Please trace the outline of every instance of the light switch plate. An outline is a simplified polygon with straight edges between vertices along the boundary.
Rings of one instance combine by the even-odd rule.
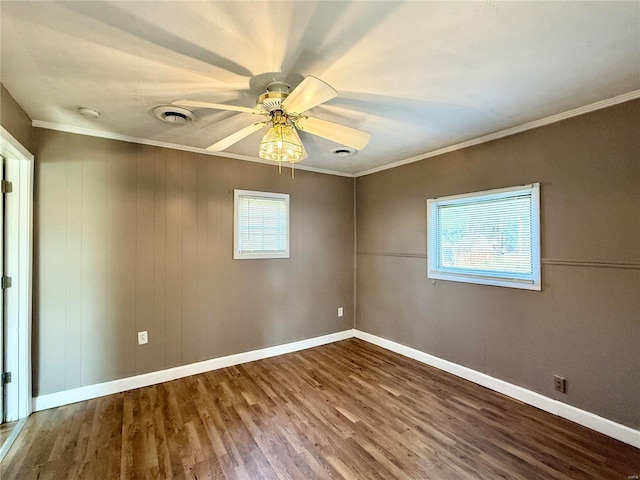
[[[338,307],[338,311],[337,313],[338,317],[343,317],[344,315],[344,308],[342,307]]]

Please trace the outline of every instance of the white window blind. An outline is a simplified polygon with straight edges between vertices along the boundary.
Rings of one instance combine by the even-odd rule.
[[[480,192],[428,200],[428,277],[439,279],[540,290],[539,207],[539,184],[527,186]]]
[[[234,190],[234,259],[261,258],[289,258],[289,195],[276,193],[239,190]]]

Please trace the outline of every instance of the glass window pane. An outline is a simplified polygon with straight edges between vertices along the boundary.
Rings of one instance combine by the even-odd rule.
[[[285,258],[289,256],[288,224],[289,218],[289,196],[285,194],[236,190],[234,194],[235,202],[235,245],[234,258]]]
[[[538,183],[532,186],[497,190],[428,200],[429,218],[428,277],[477,283],[498,284],[523,288],[531,288],[527,284],[539,289],[539,210]]]

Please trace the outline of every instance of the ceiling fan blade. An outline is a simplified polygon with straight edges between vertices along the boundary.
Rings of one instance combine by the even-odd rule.
[[[369,142],[371,137],[370,133],[360,130],[320,119],[308,117],[300,117],[295,122],[296,127],[302,131],[328,139],[340,144],[345,145],[360,150],[364,148]]]
[[[338,96],[338,92],[332,87],[323,81],[313,76],[307,76],[289,95],[282,103],[282,106],[288,114],[299,114],[329,100]]]
[[[259,114],[265,114],[265,112],[253,108],[231,105],[211,103],[197,101],[187,100],[179,100],[172,102],[172,106],[173,105],[185,107],[192,107],[214,109],[226,110],[235,111],[246,113]]]
[[[224,150],[225,149],[246,137],[259,130],[266,126],[269,122],[260,122],[248,126],[226,137],[206,148],[206,150],[215,152]]]

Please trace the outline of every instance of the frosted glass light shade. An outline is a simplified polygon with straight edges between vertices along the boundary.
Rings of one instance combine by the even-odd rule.
[[[301,159],[303,152],[302,146],[299,141],[294,129],[291,125],[276,125],[269,128],[262,140],[259,147],[259,157],[263,159],[279,162],[284,162],[295,163]]]

